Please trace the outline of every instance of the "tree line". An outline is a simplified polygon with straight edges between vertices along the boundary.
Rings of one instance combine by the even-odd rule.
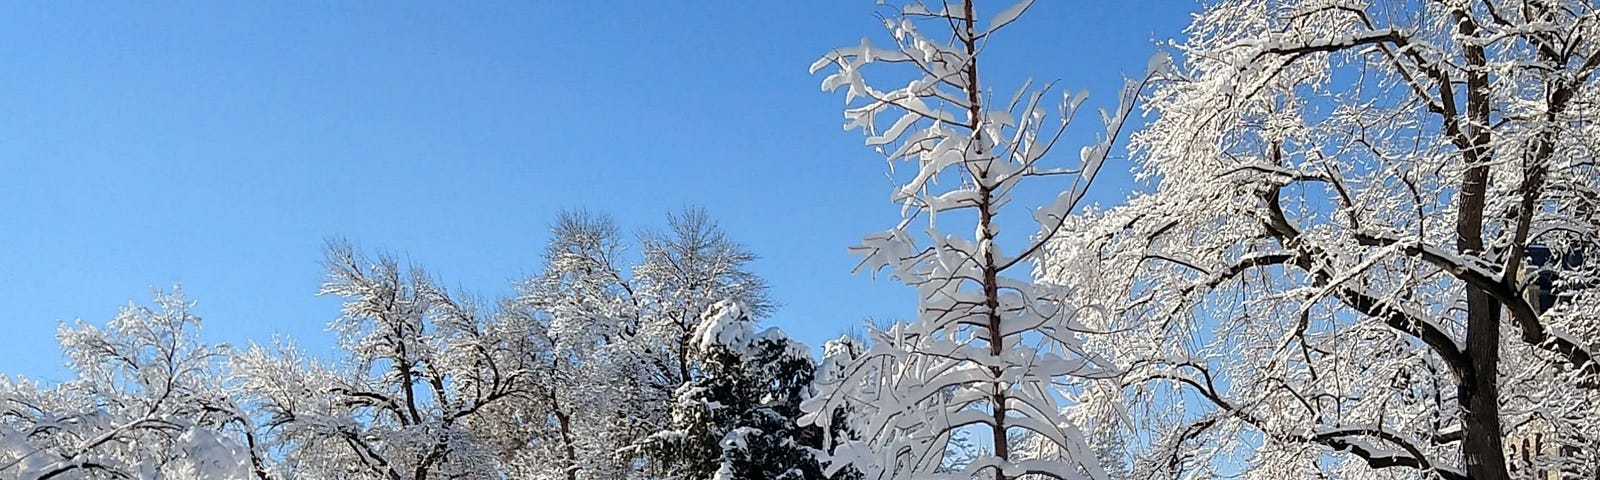
[[[0,473],[28,478],[242,478],[1083,479],[1330,478],[1499,479],[1596,478],[1600,468],[1600,243],[1600,7],[1587,0],[1223,0],[1208,1],[1098,116],[1103,128],[1093,139],[1065,138],[1087,98],[1050,82],[995,85],[981,72],[1033,2],[999,5],[969,0],[883,7],[884,34],[828,53],[812,65],[826,91],[843,91],[845,123],[888,160],[901,221],[852,248],[865,272],[915,288],[919,301],[909,318],[826,343],[820,359],[776,329],[755,326],[775,309],[744,251],[699,210],[672,215],[667,231],[628,239],[604,216],[569,211],[555,221],[541,273],[519,284],[513,296],[487,304],[439,287],[427,273],[330,243],[323,292],[346,300],[334,330],[345,359],[310,359],[287,341],[238,351],[200,341],[190,301],[171,293],[126,309],[104,329],[83,323],[63,327],[60,339],[78,377],[54,386],[7,378],[0,388]],[[1095,175],[1108,165],[1133,171],[1136,190],[1109,205],[1086,203]],[[1054,192],[1039,205],[1019,191]]]
[[[765,282],[745,268],[756,257],[729,238],[703,210],[692,209],[668,216],[669,229],[628,240],[608,217],[572,210],[554,221],[542,272],[515,285],[516,294],[489,303],[444,288],[426,271],[386,256],[370,257],[337,240],[326,247],[327,278],[319,293],[343,299],[342,316],[331,324],[341,356],[331,359],[308,356],[289,339],[238,349],[203,342],[194,303],[177,290],[158,293],[150,304],[130,304],[104,327],[81,322],[62,326],[58,337],[76,378],[52,386],[11,378],[0,384],[5,428],[0,430],[0,471],[25,478],[552,478],[705,478],[722,473],[745,478],[825,478],[806,448],[819,446],[820,429],[795,425],[799,402],[815,368],[810,351],[774,328],[758,331],[754,325],[773,309]]]

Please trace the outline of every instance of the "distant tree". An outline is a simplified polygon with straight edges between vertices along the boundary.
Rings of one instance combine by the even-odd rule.
[[[58,338],[76,377],[49,388],[29,380],[0,377],[0,477],[24,479],[239,478],[266,477],[263,457],[255,447],[248,416],[227,397],[218,365],[226,358],[228,347],[208,345],[199,341],[200,318],[192,313],[193,304],[178,293],[156,293],[153,306],[127,305],[103,330],[82,322],[59,329]]]
[[[638,256],[629,255],[629,244],[609,217],[581,212],[565,212],[558,218],[544,256],[545,270],[521,284],[515,307],[536,319],[547,333],[551,355],[543,357],[551,373],[540,394],[550,411],[552,430],[538,435],[560,446],[552,449],[560,459],[564,479],[652,478],[668,467],[638,448],[650,434],[671,428],[674,391],[699,377],[700,367],[692,351],[693,337],[706,310],[720,299],[736,299],[757,319],[773,309],[765,282],[747,269],[756,256],[729,238],[703,210],[691,209],[668,216],[668,230],[639,235]]]
[[[823,82],[824,90],[845,90],[847,128],[859,128],[869,136],[866,143],[884,153],[892,163],[910,165],[891,198],[902,205],[903,220],[891,230],[867,237],[854,251],[865,256],[861,266],[872,272],[888,267],[890,277],[917,288],[920,300],[916,320],[872,331],[872,345],[838,377],[829,377],[806,405],[806,421],[831,429],[838,409],[848,407],[856,436],[829,445],[825,457],[834,469],[853,465],[867,478],[1016,478],[1026,475],[1065,479],[1106,477],[1080,431],[1066,420],[1058,402],[1064,387],[1107,372],[1081,347],[1071,291],[1034,285],[1025,277],[1040,247],[1055,236],[1099,169],[1128,111],[1133,84],[1124,95],[1123,107],[1104,115],[1108,126],[1103,142],[1082,149],[1073,161],[1052,163],[1048,154],[1085,96],[1080,94],[1050,101],[1053,84],[1034,91],[1028,83],[998,102],[992,86],[980,82],[980,60],[997,32],[1016,20],[1032,2],[1019,2],[980,21],[975,0],[929,4],[914,1],[883,21],[895,44],[885,48],[864,40],[859,46],[837,49],[814,64],[812,69],[836,68]],[[1052,177],[1073,179],[1053,203],[1031,212],[1029,236],[1019,236],[1020,250],[1003,252],[1000,219],[1022,180]],[[880,90],[867,83],[866,71],[883,64],[899,66],[912,80],[892,90]],[[979,452],[961,459],[951,442],[968,435]],[[921,217],[929,222],[921,235],[911,225]],[[952,231],[972,232],[970,239],[944,233]]]
[[[1043,280],[1074,287],[1097,302],[1122,366],[1128,369],[1125,390],[1153,441],[1136,453],[1139,478],[1206,478],[1239,472],[1246,478],[1441,478],[1445,479],[1592,478],[1600,473],[1600,384],[1594,350],[1600,340],[1600,282],[1594,262],[1531,263],[1527,253],[1541,249],[1592,255],[1600,248],[1600,80],[1600,10],[1593,1],[1439,1],[1229,0],[1207,5],[1175,46],[1187,60],[1155,84],[1147,104],[1155,120],[1130,141],[1144,177],[1159,183],[1152,191],[1074,226],[1087,234],[1056,239],[1043,266]],[[1550,279],[1560,294],[1547,311],[1533,299],[1537,282]]]
[[[690,208],[668,216],[668,230],[641,235],[643,261],[634,269],[639,298],[647,310],[643,323],[644,342],[650,342],[665,352],[677,367],[676,371],[664,371],[668,384],[679,385],[692,379],[691,341],[700,320],[713,303],[732,298],[754,319],[763,319],[774,309],[765,280],[748,270],[748,264],[759,257],[728,238],[720,227],[703,209]]]
[[[393,258],[368,259],[344,243],[331,243],[327,250],[328,279],[320,293],[344,297],[343,315],[331,325],[347,358],[332,365],[306,358],[291,345],[280,345],[275,351],[256,345],[230,362],[242,397],[263,420],[260,436],[281,460],[276,470],[285,478],[366,478],[398,480],[495,476],[501,467],[494,453],[485,447],[500,428],[488,415],[498,403],[534,395],[537,364],[534,324],[516,315],[483,315],[472,302],[463,301],[441,289],[421,270],[404,271]]]
[[[826,342],[823,349],[822,356],[816,367],[813,381],[814,385],[832,385],[846,380],[868,385],[878,381],[874,372],[857,373],[850,367],[866,352],[866,339],[856,331]],[[853,420],[865,417],[862,412],[870,410],[870,405],[861,404],[848,397],[844,401],[835,403],[819,452],[826,458],[828,446],[862,440],[859,427]],[[833,465],[824,465],[831,478],[842,480],[859,480],[864,477],[859,470],[849,465],[837,463]],[[806,407],[802,403],[802,412],[806,412]]]
[[[545,458],[527,458],[531,475],[538,478],[587,479],[627,478],[633,469],[624,451],[665,417],[672,386],[659,379],[654,370],[669,369],[668,362],[651,366],[651,358],[635,346],[643,314],[628,267],[627,247],[616,224],[608,217],[580,211],[562,212],[554,224],[543,257],[545,270],[519,284],[515,307],[540,325],[549,350],[540,356],[545,378],[538,390],[538,409],[549,421],[533,423],[530,442],[519,450],[518,455],[537,453]]]
[[[719,403],[746,409],[736,416],[716,418],[716,425],[751,434],[736,448],[718,446],[715,461],[750,479],[784,475],[774,464],[810,472],[818,469],[806,449],[820,444],[820,429],[795,427],[801,393],[812,382],[809,352],[774,330],[750,339],[752,345],[716,344],[696,352],[695,332],[716,297],[741,301],[740,320],[747,323],[772,310],[765,283],[747,269],[756,256],[730,240],[702,210],[670,215],[668,232],[640,235],[641,258],[630,258],[618,229],[607,217],[568,211],[554,224],[542,272],[517,285],[517,294],[489,307],[441,287],[422,269],[404,267],[392,257],[369,258],[341,241],[326,247],[327,279],[319,293],[343,298],[342,315],[332,323],[343,358],[311,358],[286,339],[237,353],[198,342],[199,322],[182,296],[159,294],[155,308],[129,306],[104,331],[81,323],[59,335],[79,377],[52,387],[0,377],[0,478],[329,478],[419,480],[432,478],[643,479],[685,464],[680,457],[657,459],[642,448],[648,435],[673,427],[674,393],[699,388],[722,395]]]

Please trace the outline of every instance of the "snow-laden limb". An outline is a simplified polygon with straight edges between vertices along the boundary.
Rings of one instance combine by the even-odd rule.
[[[1135,400],[1134,427],[1152,430],[1155,441],[1134,451],[1138,477],[1203,478],[1239,468],[1246,478],[1333,476],[1344,478],[1534,478],[1595,476],[1600,460],[1600,371],[1593,354],[1600,345],[1600,285],[1592,259],[1600,249],[1600,172],[1596,172],[1600,110],[1600,11],[1593,2],[1229,0],[1205,6],[1177,46],[1182,62],[1154,83],[1144,104],[1155,120],[1130,138],[1138,176],[1155,184],[1126,205],[1068,220],[1088,236],[1055,238],[1038,276],[1098,300],[1084,321],[1110,333],[1098,342],[1128,375],[1115,402]]]
[[[744,350],[749,348],[755,337],[755,332],[748,315],[743,311],[743,307],[736,302],[726,301],[714,305],[704,313],[705,318],[697,328],[693,344],[701,353],[721,348],[736,356],[745,354]]]
[[[1163,56],[1152,62],[1150,75],[1130,82],[1117,109],[1100,112],[1107,129],[1098,141],[1060,162],[1050,153],[1086,96],[1082,93],[1055,97],[1053,84],[1007,89],[1009,102],[997,102],[992,86],[980,83],[979,58],[998,32],[1024,14],[1032,1],[997,6],[994,15],[980,15],[975,0],[931,8],[914,1],[883,22],[894,44],[885,47],[864,39],[858,46],[835,50],[811,67],[813,72],[833,67],[822,83],[823,90],[845,92],[845,128],[863,130],[867,145],[884,154],[899,173],[890,199],[902,207],[902,221],[890,230],[868,236],[851,251],[864,257],[857,270],[887,271],[888,277],[917,289],[920,301],[916,320],[872,331],[872,347],[825,358],[815,395],[806,402],[807,422],[833,430],[839,422],[848,422],[848,434],[833,436],[821,455],[831,468],[855,467],[865,478],[1105,478],[1093,451],[1061,411],[1062,387],[1105,375],[1107,367],[1084,349],[1071,289],[1042,288],[1027,280],[1023,265],[1031,265],[1040,246],[1058,234],[1106,158],[1141,88],[1168,68]],[[1001,216],[1019,183],[1060,179],[1058,200],[1030,212],[1008,215],[1031,224],[1018,252],[1001,251]],[[880,65],[896,66],[916,77],[895,89],[874,88],[865,72]],[[968,436],[979,438],[972,456],[953,454]]]

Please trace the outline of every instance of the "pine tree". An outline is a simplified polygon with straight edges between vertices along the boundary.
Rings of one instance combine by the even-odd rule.
[[[676,390],[672,407],[672,429],[651,436],[646,446],[653,456],[669,465],[671,479],[757,479],[794,480],[826,478],[810,451],[821,444],[822,429],[797,425],[801,399],[812,382],[816,369],[807,348],[773,327],[756,333],[749,312],[738,302],[726,301],[713,305],[704,316],[691,347],[699,368],[697,377]]]

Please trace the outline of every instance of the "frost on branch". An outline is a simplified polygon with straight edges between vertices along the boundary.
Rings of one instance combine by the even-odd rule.
[[[1028,281],[1026,271],[1041,244],[1057,235],[1107,155],[1144,81],[1129,82],[1119,109],[1101,113],[1107,127],[1100,141],[1061,163],[1048,154],[1085,98],[1084,93],[1057,96],[1052,84],[1035,89],[1028,82],[1001,98],[979,78],[979,55],[1002,29],[1024,13],[1030,2],[1000,8],[988,21],[980,20],[974,1],[930,7],[914,2],[883,22],[894,44],[885,48],[865,39],[857,46],[837,49],[812,65],[813,72],[833,68],[823,81],[823,90],[844,90],[846,129],[862,129],[870,146],[883,153],[898,172],[891,199],[902,206],[903,220],[894,229],[868,236],[852,251],[865,257],[859,267],[873,273],[880,271],[918,290],[920,301],[916,320],[872,333],[872,346],[848,364],[840,376],[825,375],[806,406],[807,422],[831,428],[840,410],[848,412],[853,431],[824,450],[831,469],[853,466],[868,478],[1014,478],[1025,474],[1054,478],[1100,478],[1105,476],[1078,430],[1062,417],[1059,388],[1106,371],[1081,345],[1070,290],[1040,287]],[[1018,218],[1034,226],[1012,240],[1001,237],[1002,211],[1023,179],[1061,178],[1059,199]],[[867,82],[866,71],[882,65],[911,71],[915,79],[885,91]],[[973,435],[983,451],[970,458],[956,459],[951,440]],[[1002,240],[1023,242],[1018,251],[1001,251]],[[1152,61],[1152,74],[1165,69],[1165,60]]]
[[[1053,241],[1040,277],[1097,299],[1086,321],[1123,334],[1103,337],[1128,375],[1124,397],[1146,406],[1137,426],[1151,430],[1156,441],[1133,453],[1140,478],[1203,478],[1240,471],[1247,478],[1589,478],[1600,463],[1600,366],[1595,363],[1600,292],[1594,262],[1531,260],[1536,251],[1554,251],[1546,259],[1600,252],[1600,174],[1595,170],[1600,109],[1600,14],[1593,2],[1232,0],[1206,6],[1176,46],[1185,60],[1173,74],[1155,82],[1145,105],[1157,119],[1130,138],[1140,176],[1157,184],[1127,205],[1072,221],[1093,234]]]

